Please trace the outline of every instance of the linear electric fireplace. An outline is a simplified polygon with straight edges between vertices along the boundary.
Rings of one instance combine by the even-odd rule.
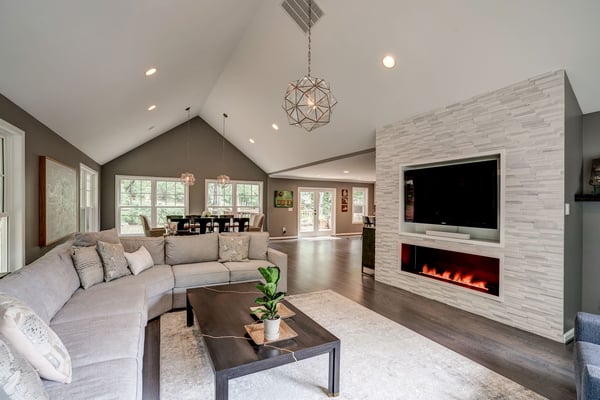
[[[496,258],[439,249],[407,244],[402,244],[401,263],[401,270],[407,272],[481,292],[494,296],[499,296],[500,288],[500,260]]]

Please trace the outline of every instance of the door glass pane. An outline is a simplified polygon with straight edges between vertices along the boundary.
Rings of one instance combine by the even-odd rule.
[[[320,200],[319,203],[319,231],[330,230],[332,229],[332,192],[326,191],[319,193]]]
[[[314,232],[314,226],[315,198],[315,192],[300,192],[300,232]]]

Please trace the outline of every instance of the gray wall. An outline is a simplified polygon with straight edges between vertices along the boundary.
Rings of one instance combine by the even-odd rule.
[[[28,264],[51,249],[54,245],[43,247],[39,247],[39,156],[49,156],[63,163],[76,169],[78,177],[80,162],[100,172],[100,166],[86,155],[7,98],[0,94],[0,118],[20,129],[25,131],[25,169],[26,179],[25,183],[26,199],[25,209],[26,229],[25,256]],[[79,176],[76,183],[79,185]]]
[[[565,183],[564,200],[570,207],[570,215],[565,217],[564,238],[565,242],[564,253],[564,332],[570,330],[573,326],[576,312],[581,310],[582,288],[582,221],[583,207],[581,202],[574,202],[574,195],[582,192],[582,167],[583,163],[582,144],[582,113],[569,81],[565,78]]]
[[[386,126],[376,132],[377,214],[376,261],[375,279],[518,328],[561,342],[564,334],[565,282],[564,250],[565,152],[565,71],[556,71],[536,77]],[[504,222],[503,227],[505,238],[503,247],[486,246],[478,243],[461,243],[400,234],[398,228],[400,201],[399,188],[400,184],[399,165],[420,164],[442,159],[458,159],[486,152],[505,152]],[[411,244],[500,258],[502,262],[502,300],[474,294],[468,290],[400,271],[400,243]]]
[[[299,187],[316,188],[334,188],[336,191],[336,232],[337,234],[362,232],[362,224],[352,224],[351,199],[351,191],[352,187],[367,187],[369,191],[368,206],[369,215],[373,214],[374,209],[373,205],[375,196],[373,184],[363,183],[338,182],[305,180],[283,179],[270,178],[267,192],[268,204],[268,213],[269,217],[268,230],[271,236],[275,237],[290,236],[298,236],[298,205]],[[291,212],[286,208],[274,208],[274,192],[277,190],[289,190],[294,192],[294,206]],[[349,193],[349,208],[348,212],[341,212],[341,189],[348,189]],[[284,236],[281,229],[286,226],[287,234]]]
[[[582,309],[587,312],[600,313],[600,261],[600,202],[583,202],[583,267],[582,290]],[[600,112],[583,115],[583,157],[584,161],[583,174],[583,188],[585,193],[591,193],[592,188],[588,183],[591,166],[591,159],[600,158]]]
[[[267,174],[226,140],[225,147],[225,166],[222,165],[222,136],[198,116],[191,120],[190,132],[186,122],[102,166],[101,223],[102,229],[115,227],[115,175],[155,176],[160,177],[179,177],[182,172],[192,172],[196,179],[195,185],[190,187],[189,202],[189,214],[199,214],[205,209],[205,179],[215,179],[220,173],[225,173],[233,180],[263,181],[263,191],[267,186]],[[266,195],[264,198],[263,211],[266,204]]]

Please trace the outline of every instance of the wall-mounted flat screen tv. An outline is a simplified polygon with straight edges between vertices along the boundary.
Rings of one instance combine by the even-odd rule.
[[[479,161],[454,163],[447,165],[408,169],[404,169],[404,222],[494,229],[498,229],[499,217],[499,159],[490,159]]]

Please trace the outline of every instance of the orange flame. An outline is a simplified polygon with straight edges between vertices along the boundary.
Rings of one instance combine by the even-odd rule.
[[[485,290],[488,290],[487,286],[487,282],[483,281],[474,281],[474,274],[463,274],[459,272],[452,273],[451,271],[445,271],[441,274],[437,273],[436,268],[430,268],[427,264],[423,265],[421,273],[425,275],[431,276],[448,281],[452,282],[456,282],[465,285],[474,287]]]

